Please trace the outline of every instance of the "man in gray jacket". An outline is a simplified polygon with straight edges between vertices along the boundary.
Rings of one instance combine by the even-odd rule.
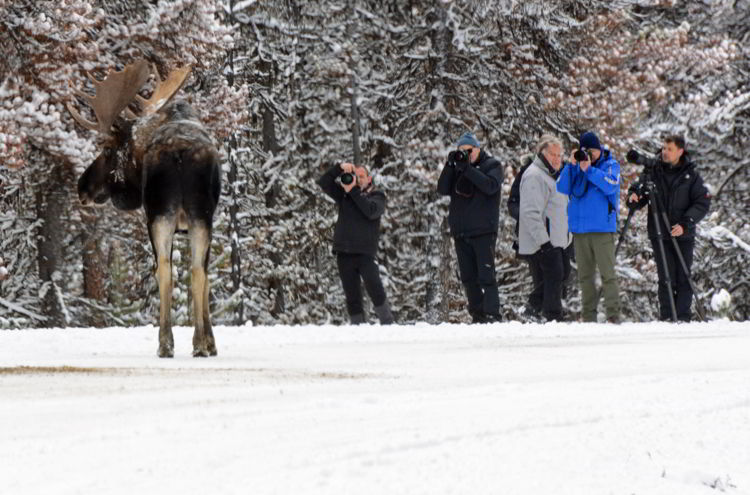
[[[519,231],[519,255],[527,255],[535,285],[528,299],[528,308],[532,314],[541,312],[547,320],[562,321],[562,287],[564,276],[564,250],[570,244],[571,238],[568,229],[567,211],[568,197],[556,190],[556,180],[562,167],[562,143],[557,137],[543,134],[537,146],[537,156],[522,176],[520,186]]]

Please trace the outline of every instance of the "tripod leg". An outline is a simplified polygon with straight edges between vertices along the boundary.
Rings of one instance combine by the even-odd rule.
[[[657,243],[659,248],[659,252],[664,268],[664,279],[667,286],[668,299],[670,303],[671,314],[673,323],[677,321],[677,317],[671,278],[669,273],[668,264],[663,242],[661,223],[662,220],[659,215],[660,207],[660,201],[655,196],[655,191],[653,185],[649,185],[649,196],[650,208],[657,236]]]
[[[657,240],[657,243],[662,266],[663,268],[664,286],[665,284],[671,311],[672,321],[677,322],[677,314],[672,283],[669,266],[663,239],[660,236]]]
[[[622,244],[624,239],[631,220],[636,210],[634,208],[630,208],[622,229],[619,236],[617,244],[615,250],[615,258]]]
[[[678,259],[684,274],[685,274],[692,291],[695,302],[696,311],[701,321],[706,321],[705,314],[702,308],[696,287],[695,286],[692,281],[691,275],[676,239],[672,236],[670,236]],[[665,224],[669,223],[666,213],[662,212],[662,217]]]

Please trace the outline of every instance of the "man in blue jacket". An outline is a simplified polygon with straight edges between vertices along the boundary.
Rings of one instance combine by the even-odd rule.
[[[571,159],[574,163],[568,164],[564,167],[557,181],[557,190],[569,196],[568,213],[569,230],[573,233],[574,245],[578,267],[578,274],[582,297],[582,321],[587,322],[597,322],[598,295],[595,283],[597,267],[601,276],[607,321],[618,324],[620,320],[619,290],[615,271],[615,250],[620,184],[620,165],[607,148],[602,147],[596,134],[592,132],[584,132],[580,139],[580,151],[585,152],[586,158],[579,155],[580,160]]]
[[[438,194],[450,196],[449,217],[450,232],[454,239],[460,277],[467,295],[469,312],[474,323],[487,323],[500,321],[498,288],[496,280],[494,259],[498,225],[500,197],[503,180],[503,168],[497,160],[480,148],[480,143],[472,133],[464,133],[456,143],[457,150],[451,152],[438,180],[437,188]]]

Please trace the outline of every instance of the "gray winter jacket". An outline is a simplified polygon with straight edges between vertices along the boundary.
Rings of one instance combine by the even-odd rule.
[[[549,241],[555,247],[567,248],[571,239],[568,229],[567,211],[568,197],[558,192],[556,188],[556,180],[553,176],[553,171],[538,155],[522,176],[520,186],[519,231],[519,254],[524,255],[532,254],[539,250],[542,245]]]

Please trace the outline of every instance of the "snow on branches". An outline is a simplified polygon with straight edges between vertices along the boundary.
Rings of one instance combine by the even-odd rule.
[[[0,161],[11,167],[21,167],[24,163],[25,146],[30,145],[47,149],[53,154],[65,156],[74,150],[85,153],[91,151],[91,146],[71,132],[69,122],[62,118],[63,109],[62,105],[67,93],[67,82],[71,77],[77,63],[93,63],[97,49],[85,33],[103,22],[102,12],[91,9],[90,3],[82,0],[62,0],[58,2],[33,2],[26,0],[10,4],[0,22],[0,67],[5,76],[0,85],[0,150]]]
[[[634,144],[638,123],[646,119],[652,110],[675,102],[698,80],[725,69],[729,62],[737,59],[740,52],[737,43],[717,36],[697,40],[691,39],[689,25],[684,22],[675,28],[652,26],[638,30],[630,15],[621,9],[587,18],[580,34],[584,40],[580,45],[580,51],[570,62],[568,69],[556,83],[545,88],[545,107],[549,109],[564,110],[584,128],[598,128],[602,141],[620,152]]]
[[[136,58],[145,57],[164,74],[176,66],[190,63],[200,78],[196,85],[203,88],[210,77],[212,91],[203,99],[200,94],[191,96],[192,102],[209,121],[218,138],[223,137],[248,118],[246,112],[232,110],[243,107],[248,93],[244,87],[228,88],[220,68],[227,51],[233,44],[230,27],[220,22],[221,2],[192,0],[161,1],[157,3],[123,2],[100,9],[92,7],[92,2],[84,0],[37,1],[23,0],[10,4],[0,22],[0,73],[4,74],[0,88],[0,159],[4,165],[17,168],[25,164],[28,144],[73,163],[88,163],[94,156],[96,150],[90,134],[77,128],[63,105],[73,102],[71,87],[86,87],[85,72],[99,78],[110,69],[119,69]]]

